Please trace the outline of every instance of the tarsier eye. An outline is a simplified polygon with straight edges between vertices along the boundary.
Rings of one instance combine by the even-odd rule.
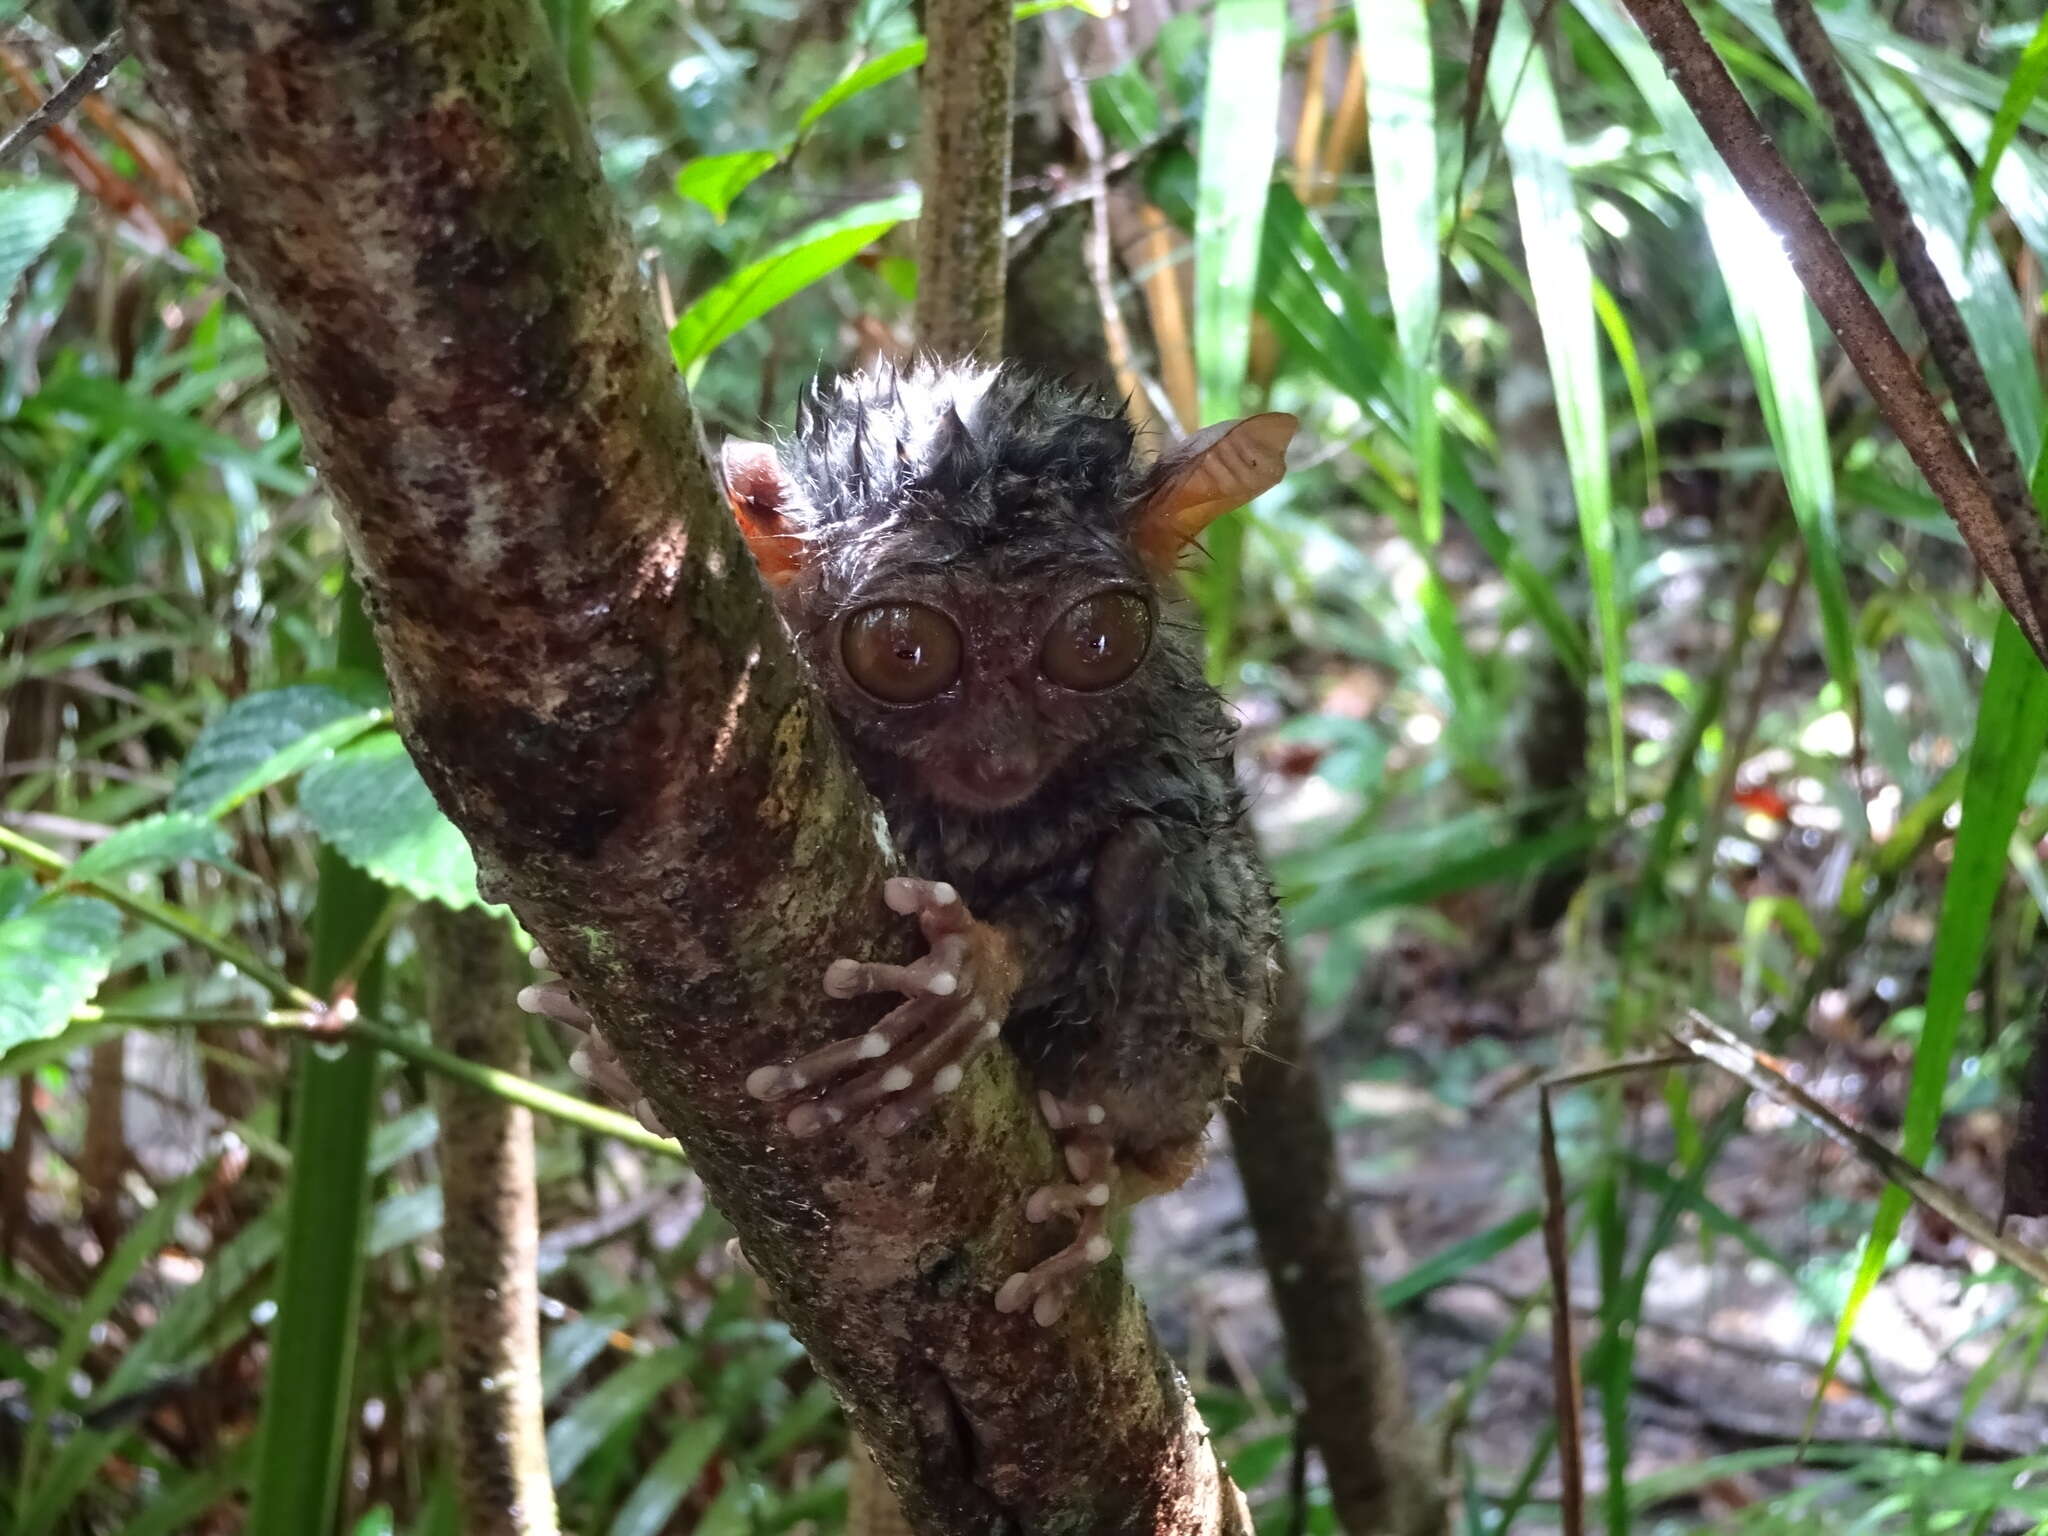
[[[921,703],[935,697],[956,681],[960,671],[961,641],[953,622],[934,608],[912,603],[879,603],[860,610],[847,619],[842,632],[841,654],[847,673],[860,688],[884,702],[899,704]]]
[[[1151,608],[1136,594],[1125,591],[1105,591],[1086,597],[1069,608],[1051,627],[1041,649],[1040,664],[1047,678],[1073,691],[1089,692],[1107,688],[1127,678],[1147,654],[1152,628]]]

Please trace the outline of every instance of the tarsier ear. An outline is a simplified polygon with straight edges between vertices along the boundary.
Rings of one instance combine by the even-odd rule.
[[[767,443],[730,440],[721,449],[721,468],[729,507],[765,582],[772,587],[783,586],[795,576],[801,563],[802,545],[800,538],[789,530],[783,509],[791,488],[789,476],[774,448]]]
[[[1153,468],[1150,485],[1135,512],[1134,537],[1141,556],[1156,569],[1171,569],[1185,547],[1213,520],[1247,503],[1280,481],[1285,472],[1285,450],[1299,426],[1292,414],[1268,413],[1209,427],[1168,449]]]

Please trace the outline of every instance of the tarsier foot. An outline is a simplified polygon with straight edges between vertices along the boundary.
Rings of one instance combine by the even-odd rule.
[[[1042,1113],[1060,1143],[1072,1182],[1046,1185],[1033,1192],[1026,1203],[1026,1219],[1036,1224],[1057,1216],[1076,1218],[1076,1230],[1070,1244],[1031,1269],[1013,1274],[996,1293],[996,1309],[1011,1314],[1030,1306],[1035,1319],[1041,1326],[1057,1322],[1086,1271],[1109,1256],[1113,1245],[1106,1229],[1115,1159],[1112,1143],[1103,1127],[1106,1116],[1101,1105],[1065,1101],[1043,1091],[1039,1096]]]
[[[971,1060],[998,1037],[1017,978],[1007,941],[996,931],[975,921],[955,887],[944,883],[896,877],[884,883],[884,900],[894,912],[918,917],[930,953],[908,966],[840,959],[828,966],[823,983],[827,995],[842,999],[875,992],[898,992],[907,999],[862,1035],[839,1041],[785,1064],[762,1067],[748,1076],[746,1090],[757,1099],[776,1103],[808,1092],[813,1095],[785,1112],[784,1123],[791,1134],[804,1138],[873,1112],[868,1122],[883,1135],[894,1135],[913,1123],[935,1100],[958,1087]]]
[[[628,1108],[638,1122],[651,1133],[668,1138],[670,1134],[654,1114],[651,1104],[639,1093],[587,1013],[573,998],[565,982],[554,973],[544,952],[536,946],[529,957],[542,979],[518,992],[517,1003],[522,1010],[554,1019],[585,1032],[583,1039],[570,1056],[569,1065],[576,1075],[615,1103]]]

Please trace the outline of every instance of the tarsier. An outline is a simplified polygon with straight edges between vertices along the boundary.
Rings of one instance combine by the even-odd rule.
[[[1245,820],[1232,762],[1234,720],[1202,671],[1200,639],[1173,576],[1185,548],[1207,524],[1278,482],[1296,420],[1276,413],[1211,427],[1145,463],[1123,409],[1011,368],[925,363],[814,386],[789,444],[729,443],[721,462],[732,511],[913,876],[886,882],[887,906],[920,921],[930,953],[909,966],[840,959],[823,976],[831,998],[890,992],[906,999],[866,1032],[749,1074],[747,1092],[775,1106],[789,1135],[806,1138],[860,1122],[887,1136],[912,1124],[998,1036],[1023,1061],[1071,1177],[1031,1194],[1026,1219],[1064,1222],[1069,1242],[998,1289],[996,1307],[1054,1322],[1085,1270],[1109,1254],[1108,1207],[1180,1185],[1198,1165],[1208,1121],[1259,1033],[1271,991],[1278,927],[1273,894]],[[558,979],[522,991],[522,1006],[591,1028]],[[631,1090],[593,1031],[578,1068],[630,1103]]]

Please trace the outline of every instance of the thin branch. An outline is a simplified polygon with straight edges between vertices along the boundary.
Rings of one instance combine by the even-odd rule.
[[[1836,144],[1863,189],[1876,226],[1925,333],[1932,358],[1949,385],[1958,415],[2009,537],[2018,529],[2039,529],[2039,516],[1997,403],[1956,301],[1932,260],[1925,241],[1820,20],[1807,0],[1772,0],[1774,10],[1813,93],[1828,118]],[[2048,590],[2036,585],[2031,589],[2038,604]]]
[[[1630,11],[1734,176],[1767,224],[1784,240],[1788,257],[1813,301],[1849,356],[1887,422],[1956,524],[1973,555],[2038,655],[2048,662],[2048,550],[2035,523],[2009,524],[1982,473],[1961,446],[1934,398],[1688,9],[1685,0],[1625,0]]]
[[[130,51],[125,29],[117,28],[93,48],[78,71],[0,140],[0,169],[9,165],[49,128],[62,122],[88,96],[98,89]]]
[[[1118,387],[1147,425],[1163,419],[1180,432],[1187,424],[1176,422],[1170,405],[1154,397],[1149,382],[1135,366],[1131,340],[1114,288],[1108,197],[1108,159],[1105,144],[1065,29],[1055,26],[1048,29],[1048,40],[1065,86],[1069,107],[1069,120],[1086,162],[1080,190],[1089,205],[1090,227],[1083,241],[1084,260],[1100,313],[1108,359],[1116,375]]]

